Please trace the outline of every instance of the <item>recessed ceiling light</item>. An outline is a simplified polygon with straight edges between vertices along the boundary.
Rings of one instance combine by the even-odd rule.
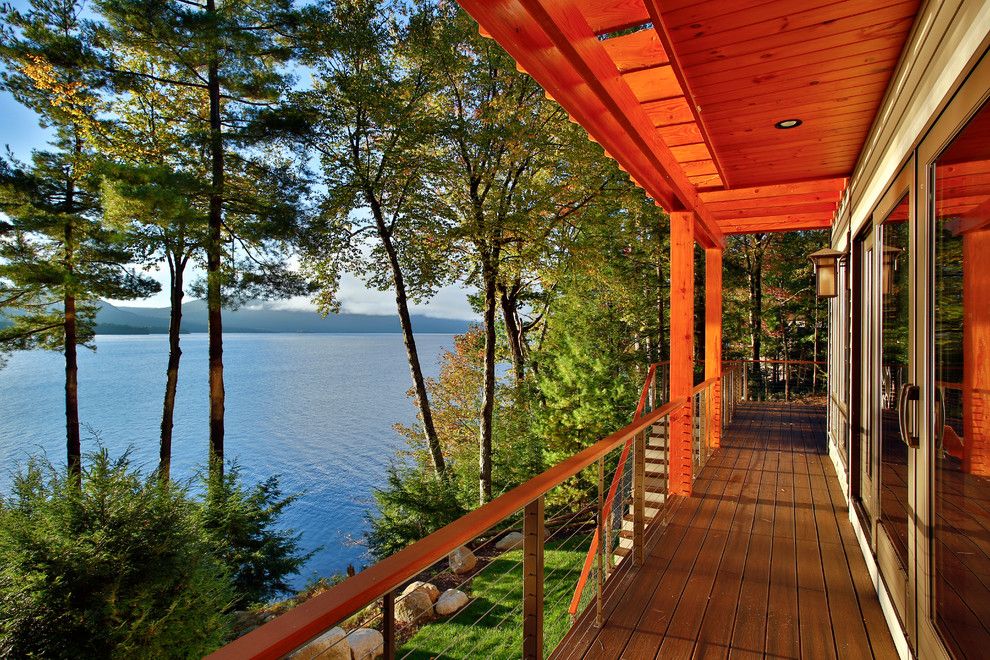
[[[775,124],[775,128],[782,129],[788,129],[795,128],[799,126],[803,123],[801,119],[786,119],[780,121]]]

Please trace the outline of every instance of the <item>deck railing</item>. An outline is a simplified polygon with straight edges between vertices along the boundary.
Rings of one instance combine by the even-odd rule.
[[[819,398],[825,400],[827,389],[827,361],[792,360],[764,359],[760,360],[736,360],[726,363],[741,366],[742,387],[741,400],[781,400],[790,401],[796,399]]]
[[[496,628],[512,648],[506,652],[528,658],[543,658],[545,641],[555,645],[571,625],[567,603],[576,580],[585,584],[594,567],[590,597],[577,599],[600,610],[605,582],[617,558],[642,563],[644,555],[644,535],[648,526],[663,523],[667,501],[665,465],[670,413],[689,405],[694,409],[696,466],[703,466],[714,448],[715,426],[729,418],[740,391],[735,367],[695,388],[691,396],[659,404],[663,365],[653,365],[643,386],[634,422],[434,533],[349,578],[216,651],[211,658],[280,658],[319,638],[331,642],[307,657],[333,657],[332,644],[356,643],[358,629],[380,635],[380,654],[389,659],[413,653],[433,657],[474,655],[479,650],[462,639],[476,627]],[[413,591],[402,588],[425,574],[436,575],[438,583],[474,593],[471,602],[440,623],[419,627],[434,615],[432,608],[422,621],[408,620]],[[451,555],[469,546],[480,568],[457,573]],[[521,548],[498,550],[510,530],[522,530]],[[423,629],[457,622],[442,634],[420,640]],[[606,472],[616,474],[606,492]],[[336,630],[344,621],[351,631]],[[586,558],[578,573],[579,557]]]

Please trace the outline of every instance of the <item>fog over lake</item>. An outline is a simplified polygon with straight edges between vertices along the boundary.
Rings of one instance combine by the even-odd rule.
[[[386,466],[405,441],[392,429],[394,422],[414,423],[416,409],[406,393],[411,384],[401,334],[229,334],[224,339],[226,402],[226,457],[238,460],[249,483],[280,473],[285,492],[302,493],[283,518],[285,525],[303,533],[302,544],[307,550],[323,546],[293,582],[299,587],[312,577],[344,570],[349,562],[358,567],[368,562],[362,539],[373,488],[384,483]],[[79,403],[84,453],[96,449],[96,436],[115,457],[131,446],[133,462],[150,472],[156,466],[168,339],[163,335],[97,337],[97,351],[79,350]],[[13,471],[31,455],[45,453],[61,467],[65,463],[64,364],[61,353],[34,351],[15,354],[0,372],[0,490],[7,494]],[[208,447],[207,335],[193,334],[182,336],[183,354],[175,414],[172,475],[187,480],[205,465]],[[437,376],[441,352],[454,346],[451,335],[416,335],[426,377]]]

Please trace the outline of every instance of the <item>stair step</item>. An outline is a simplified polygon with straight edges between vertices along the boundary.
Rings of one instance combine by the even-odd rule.
[[[631,549],[632,548],[621,545],[614,549],[613,553],[618,557],[623,558],[628,555]]]
[[[660,511],[660,506],[650,506],[651,504],[662,505],[663,503],[663,498],[659,498],[659,502],[657,499],[652,500],[646,499],[644,502],[644,512],[647,519],[650,519]],[[632,512],[633,503],[632,498],[627,498],[625,502],[630,512]]]

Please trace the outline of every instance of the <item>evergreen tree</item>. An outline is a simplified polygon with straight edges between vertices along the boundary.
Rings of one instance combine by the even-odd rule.
[[[18,348],[42,348],[65,351],[65,402],[67,457],[70,472],[79,474],[81,451],[77,375],[78,370],[76,348],[79,344],[91,346],[97,305],[100,298],[124,299],[145,297],[158,289],[157,283],[127,268],[134,255],[120,238],[101,224],[99,203],[93,178],[86,174],[86,153],[68,150],[65,144],[60,152],[35,152],[31,167],[7,160],[0,163],[0,209],[12,222],[13,230],[0,244],[0,298],[8,300],[8,307],[0,311],[13,323],[0,332],[0,342]]]
[[[0,55],[7,67],[1,83],[16,99],[39,114],[43,123],[54,131],[54,151],[34,153],[30,166],[8,158],[0,163],[0,210],[11,220],[0,247],[0,299],[8,304],[4,312],[13,322],[0,336],[2,343],[20,348],[39,347],[65,351],[65,401],[67,456],[69,472],[79,475],[81,448],[79,423],[76,346],[92,342],[95,304],[100,297],[120,299],[144,297],[157,290],[157,284],[125,267],[134,257],[128,245],[101,225],[91,139],[100,132],[100,78],[93,74],[89,27],[81,20],[81,6],[71,0],[59,2],[33,0],[25,11],[3,8],[4,28],[0,34]]]
[[[291,84],[285,65],[292,54],[289,36],[297,17],[288,0],[254,0],[219,4],[212,0],[100,0],[96,5],[105,22],[99,26],[100,66],[119,94],[147,95],[149,84],[156,84],[183,102],[183,140],[199,154],[199,162],[190,170],[201,178],[202,203],[207,225],[204,242],[206,281],[201,290],[207,299],[209,326],[210,459],[214,468],[222,473],[224,449],[224,406],[222,310],[225,300],[225,286],[236,285],[236,299],[262,295],[287,295],[305,291],[300,279],[285,269],[285,242],[296,238],[303,192],[293,159],[271,141],[260,118],[278,109],[278,103]]]

